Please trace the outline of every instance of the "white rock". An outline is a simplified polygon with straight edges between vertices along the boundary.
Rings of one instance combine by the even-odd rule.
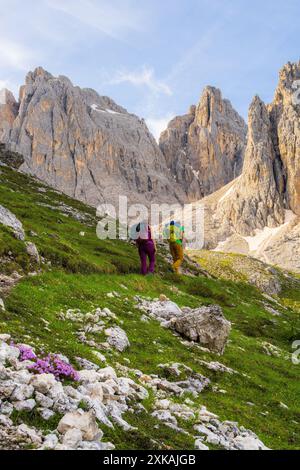
[[[0,334],[0,342],[7,342],[11,339],[11,335],[9,334]]]
[[[198,450],[209,450],[209,447],[204,444],[200,439],[197,439],[195,442],[195,449]]]
[[[2,426],[9,427],[13,426],[13,422],[12,421],[8,416],[4,414],[0,414],[0,425]]]
[[[114,347],[117,351],[122,352],[127,349],[130,345],[126,332],[119,327],[114,327],[105,330],[105,333],[108,338],[108,342],[110,346]]]
[[[13,401],[23,401],[32,397],[34,390],[34,389],[32,385],[28,385],[22,384],[21,385],[17,385],[12,394],[10,398]]]
[[[50,434],[46,436],[43,444],[42,449],[47,450],[54,450],[58,443],[58,437],[54,434]]]
[[[20,240],[24,241],[25,239],[25,233],[22,224],[16,217],[14,214],[4,207],[0,205],[0,223],[6,226],[11,228],[14,232],[15,236]]]
[[[36,401],[41,407],[46,408],[50,408],[52,407],[54,403],[52,399],[41,393],[37,391],[36,391],[35,395],[35,399]]]
[[[20,370],[14,371],[11,375],[12,379],[18,383],[19,384],[24,384],[28,385],[30,383],[32,375],[27,369],[22,369]]]
[[[199,412],[198,417],[199,420],[203,422],[209,422],[213,419],[218,419],[218,416],[208,411],[206,407],[203,406]]]
[[[25,241],[26,250],[27,254],[37,263],[39,263],[40,262],[40,258],[38,250],[36,246],[33,242],[28,242],[30,241],[26,242]]]
[[[1,413],[4,415],[10,416],[12,414],[13,410],[14,409],[12,404],[8,402],[3,402],[0,407]]]
[[[153,411],[152,416],[165,423],[170,423],[176,426],[177,425],[177,421],[175,417],[171,415],[171,414],[169,411],[165,410],[158,410],[154,412]]]
[[[97,371],[93,370],[80,370],[78,373],[79,377],[79,381],[82,383],[94,383],[99,381],[99,375]]]
[[[93,399],[97,399],[102,402],[103,400],[103,389],[101,384],[99,383],[90,383],[92,384],[87,384],[85,387],[86,395],[90,396]]]
[[[79,429],[82,433],[83,439],[89,441],[93,441],[101,438],[103,435],[102,431],[98,427],[95,418],[94,414],[91,412],[82,412],[82,410],[79,410],[75,412],[67,413],[60,421],[57,430],[62,434],[66,434],[68,430],[73,429]]]
[[[4,302],[2,298],[0,298],[0,310],[5,311],[5,307]],[[2,336],[4,336],[3,334]]]
[[[53,374],[40,374],[32,377],[31,381],[31,385],[39,392],[43,394],[47,394],[51,388],[55,386],[57,382]]]
[[[33,409],[36,405],[36,403],[34,399],[27,399],[29,400],[19,401],[14,403],[14,408],[18,411],[32,411]]]
[[[117,375],[115,371],[112,367],[105,367],[107,368],[103,368],[98,371],[99,380],[102,381],[108,380],[111,379],[117,379]]]
[[[37,410],[40,414],[42,418],[46,421],[50,420],[55,414],[53,411],[47,408],[38,408]]]
[[[66,395],[64,391],[63,385],[55,380],[54,384],[53,385],[50,389],[48,393],[49,397],[56,401],[60,399],[65,399],[66,397]]]
[[[283,409],[288,410],[289,408],[287,405],[281,402],[279,406]]]
[[[17,433],[21,436],[27,437],[35,444],[41,444],[42,442],[42,440],[40,436],[37,431],[33,428],[31,428],[25,424],[21,424],[17,429]]]
[[[69,429],[65,434],[63,438],[62,444],[66,446],[71,449],[77,449],[78,445],[82,442],[83,438],[82,432],[78,429],[74,428],[73,429]]]
[[[6,361],[10,361],[18,358],[20,354],[20,353],[19,349],[13,346],[9,346],[6,342],[2,342],[0,345],[0,363],[5,363]]]
[[[115,448],[115,447],[112,443],[96,442],[88,442],[84,441],[80,444],[79,448],[80,450],[93,451],[103,451],[107,450],[107,451],[116,449]]]
[[[240,450],[268,450],[268,449],[257,437],[249,436],[244,437],[242,436],[237,436],[233,441],[234,445]]]
[[[104,355],[97,351],[93,351],[93,355],[101,362],[106,362],[106,359]]]

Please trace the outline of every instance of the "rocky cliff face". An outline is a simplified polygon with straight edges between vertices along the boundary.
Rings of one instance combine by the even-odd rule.
[[[12,93],[8,89],[4,89],[0,91],[0,142],[8,138],[9,134],[18,111],[18,104],[15,99]]]
[[[295,254],[300,253],[300,196],[300,106],[295,99],[295,82],[300,78],[300,64],[288,64],[281,70],[279,82],[273,103],[267,106],[256,96],[249,109],[249,130],[243,170],[241,176],[224,188],[201,201],[206,206],[206,246],[224,251],[234,251],[254,255],[270,263],[275,263],[290,269],[300,270],[299,257]]]
[[[9,145],[10,149],[21,153],[26,158],[22,169],[36,176],[53,187],[77,199],[94,206],[103,202],[117,204],[119,195],[126,195],[131,203],[168,202],[176,202],[177,198],[184,197],[179,188],[174,188],[165,160],[154,139],[148,130],[143,120],[129,113],[108,98],[99,96],[94,90],[74,87],[68,78],[60,76],[57,79],[40,67],[27,75],[25,85],[21,88],[18,115],[12,119],[0,119],[0,128],[10,122],[11,130],[2,134],[2,140]]]
[[[204,91],[199,104],[191,107],[187,115],[178,117],[171,121],[166,131],[162,133],[160,140],[160,147],[166,158],[168,166],[178,182],[183,188],[189,200],[196,200],[217,190],[232,180],[240,174],[242,168],[247,130],[245,122],[232,107],[230,101],[222,99],[221,91],[212,87],[207,87]]]
[[[279,175],[278,183],[281,191],[286,197],[288,207],[300,216],[300,100],[297,91],[300,87],[300,62],[295,64],[288,63],[280,72],[279,84],[276,90],[274,101],[269,107],[270,118],[272,125],[272,138],[276,154],[280,164],[278,169]]]

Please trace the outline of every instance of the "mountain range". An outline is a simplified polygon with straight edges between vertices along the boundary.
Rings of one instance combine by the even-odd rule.
[[[64,76],[55,77],[41,68],[28,73],[17,102],[9,90],[3,91],[0,109],[0,140],[10,150],[20,153],[25,158],[20,170],[30,174],[69,196],[95,207],[102,202],[117,204],[119,195],[126,195],[131,203],[197,202],[206,208],[205,248],[249,254],[286,268],[300,271],[300,105],[295,102],[295,82],[300,79],[300,63],[289,63],[280,70],[279,82],[273,102],[267,105],[256,95],[249,109],[248,126],[218,89],[209,86],[205,88],[197,106],[191,106],[187,114],[173,119],[161,136],[158,145],[142,119],[130,113],[109,98],[100,96],[94,90],[77,88]]]

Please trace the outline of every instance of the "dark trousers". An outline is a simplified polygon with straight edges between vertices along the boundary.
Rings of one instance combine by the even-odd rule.
[[[155,253],[155,246],[153,241],[149,240],[144,242],[139,245],[139,253],[141,264],[141,275],[145,275],[149,273],[154,273],[155,267],[155,262],[156,258]],[[147,259],[149,259],[149,268],[147,265]]]

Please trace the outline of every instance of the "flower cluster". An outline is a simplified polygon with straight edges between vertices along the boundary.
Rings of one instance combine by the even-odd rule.
[[[57,380],[68,379],[72,380],[77,381],[79,380],[79,376],[75,369],[69,364],[63,360],[57,355],[53,354],[49,354],[40,358],[38,358],[34,352],[30,347],[23,345],[16,345],[20,352],[20,361],[32,361],[33,363],[28,366],[28,369],[33,371],[39,374],[53,374]]]
[[[33,350],[29,347],[24,345],[17,345],[18,348],[20,352],[20,360],[23,361],[32,360],[36,360],[36,355]]]
[[[57,380],[64,379],[70,379],[75,381],[79,381],[79,375],[72,366],[64,361],[58,356],[54,354],[49,354],[41,359],[37,359],[35,363],[29,366],[29,369],[34,371],[39,374],[47,373],[48,374],[53,374]]]

